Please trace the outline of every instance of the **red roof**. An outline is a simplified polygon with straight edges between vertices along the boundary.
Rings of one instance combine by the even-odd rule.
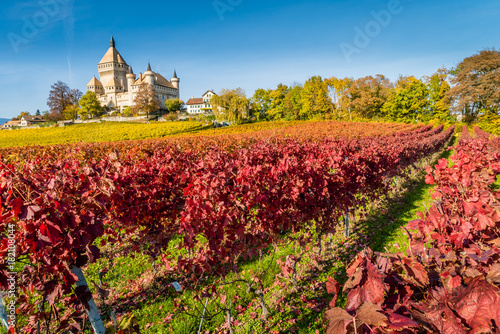
[[[193,105],[200,104],[204,104],[204,102],[203,98],[192,98],[187,101],[186,105]]]

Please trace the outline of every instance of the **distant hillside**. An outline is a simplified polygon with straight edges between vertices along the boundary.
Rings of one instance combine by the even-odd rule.
[[[11,119],[1,118],[0,119],[0,125],[2,125]]]

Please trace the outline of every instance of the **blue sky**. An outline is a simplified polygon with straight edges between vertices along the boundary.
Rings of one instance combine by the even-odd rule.
[[[453,67],[466,57],[486,48],[500,48],[500,2],[493,0],[418,1],[414,0],[305,1],[287,0],[270,1],[252,0],[154,1],[35,0],[31,1],[1,1],[0,10],[0,117],[10,118],[24,111],[47,110],[46,102],[51,85],[59,80],[83,91],[93,75],[97,75],[97,64],[108,49],[110,36],[114,35],[117,48],[136,73],[145,72],[149,60],[154,70],[170,79],[175,68],[181,80],[181,98],[186,100],[192,96],[200,96],[205,90],[242,87],[250,97],[256,88],[273,88],[279,83],[303,82],[314,75],[358,78],[367,75],[383,74],[394,80],[400,75],[430,75],[441,67]]]

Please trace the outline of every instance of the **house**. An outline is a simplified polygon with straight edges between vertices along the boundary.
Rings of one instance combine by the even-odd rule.
[[[210,90],[209,90],[200,98],[195,98],[193,97],[187,101],[186,105],[188,114],[212,113],[213,113],[212,105],[211,105],[210,101],[212,97],[212,96],[217,95],[214,91]]]
[[[24,126],[22,127],[29,126],[39,124],[44,122],[42,116],[22,116],[20,121],[20,126]]]
[[[143,84],[151,85],[163,109],[166,100],[171,99],[179,98],[179,85],[180,81],[174,69],[174,74],[170,81],[158,73],[152,71],[149,62],[147,69],[144,73],[140,73],[138,77],[134,73],[131,66],[126,62],[116,48],[115,38],[111,37],[110,46],[107,52],[98,64],[98,71],[100,80],[94,76],[87,85],[87,91],[91,91],[95,93],[102,106],[107,107],[112,110],[121,110],[128,106],[129,107],[133,106],[135,98]]]
[[[22,126],[20,125],[21,121],[16,120],[12,120],[7,122],[2,126],[2,129],[9,129],[13,127],[15,127]]]

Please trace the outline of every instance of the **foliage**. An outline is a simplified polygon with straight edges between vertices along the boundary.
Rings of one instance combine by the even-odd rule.
[[[146,114],[148,117],[150,113],[158,111],[160,108],[160,103],[156,93],[155,93],[152,85],[148,84],[142,84],[139,86],[139,90],[135,97],[134,101],[134,105],[132,107],[132,112],[135,114]]]
[[[228,121],[234,124],[242,124],[247,118],[248,120],[249,101],[246,97],[245,92],[241,88],[233,89],[232,90],[224,89],[218,95],[214,94],[211,99],[211,103],[217,121]]]
[[[165,101],[165,105],[166,109],[170,112],[175,112],[180,111],[182,106],[184,103],[182,100],[178,99],[167,99],[169,100]]]
[[[314,76],[305,82],[304,86],[301,93],[301,98],[300,102],[302,106],[301,110],[299,114],[299,119],[305,120],[310,119],[316,116],[324,115],[332,111],[332,108],[329,96],[328,87],[327,85],[320,76]]]
[[[72,105],[68,105],[63,112],[62,117],[63,115],[63,119],[68,120],[74,120],[78,118],[78,116],[81,112],[81,111],[80,107],[76,104],[70,104]]]
[[[420,219],[410,222],[406,227],[410,240],[408,256],[401,253],[374,255],[369,249],[362,252],[353,260],[347,271],[350,277],[342,290],[348,293],[346,309],[335,307],[339,286],[330,278],[329,292],[335,293],[331,310],[326,313],[326,318],[329,322],[328,333],[363,333],[397,331],[404,329],[408,333],[491,333],[499,331],[500,313],[492,306],[500,301],[500,275],[498,241],[500,193],[490,188],[500,173],[499,147],[494,140],[488,140],[489,135],[476,127],[476,139],[471,138],[464,125],[462,139],[455,149],[457,153],[451,156],[452,165],[444,158],[433,169],[428,166],[427,183],[436,185],[433,197],[436,201],[428,212],[419,214]]]
[[[100,116],[103,111],[102,107],[96,96],[95,92],[87,91],[85,95],[83,95],[79,101],[80,109],[79,113],[82,119]]]
[[[488,113],[499,115],[500,111],[500,91],[498,88],[500,85],[500,51],[493,49],[491,50],[484,50],[479,53],[464,59],[456,68],[451,71],[451,81],[453,85],[448,94],[455,102],[454,106],[455,111],[461,115],[463,121],[467,123],[471,123],[477,120],[480,115]]]
[[[82,95],[80,91],[76,89],[70,89],[68,85],[63,82],[59,81],[52,85],[47,102],[47,104],[50,108],[50,113],[47,118],[50,120],[59,120],[63,118],[63,113],[66,108],[70,105],[78,104],[78,101]]]
[[[382,107],[381,114],[386,118],[393,121],[414,121],[416,120],[425,121],[430,119],[430,115],[427,114],[427,110],[429,103],[427,98],[428,94],[427,86],[421,81],[412,76],[408,77],[400,77],[396,83],[394,88],[391,89],[387,100]]]
[[[440,69],[430,77],[426,78],[427,89],[429,94],[429,113],[427,119],[436,119],[442,121],[452,122],[454,119],[451,114],[452,102],[448,94],[451,85],[448,82],[448,75],[446,70]]]
[[[343,114],[348,113],[348,104],[349,100],[347,95],[347,91],[355,81],[351,78],[345,78],[341,79],[334,77],[332,77],[324,80],[327,84],[334,107],[333,109],[337,119],[341,119]]]
[[[380,115],[382,107],[388,98],[390,88],[392,88],[392,85],[389,80],[382,75],[378,75],[375,77],[369,76],[362,78],[360,78],[353,82],[345,92],[347,100],[346,107],[349,113],[349,118],[356,117],[369,119]]]

